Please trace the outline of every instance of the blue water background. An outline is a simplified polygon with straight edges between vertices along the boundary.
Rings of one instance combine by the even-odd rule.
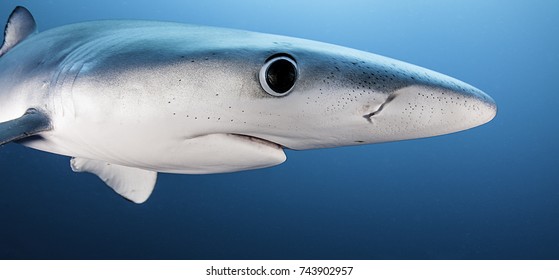
[[[495,99],[499,107],[498,117],[486,125],[467,131],[441,137],[365,146],[306,151],[287,151],[288,161],[279,167],[238,173],[199,176],[161,174],[150,201],[141,205],[131,204],[115,194],[93,175],[72,173],[68,158],[33,150],[14,144],[0,148],[0,259],[160,258],[197,259],[559,259],[559,1],[439,1],[304,1],[294,0],[272,1],[106,1],[44,0],[24,1],[2,0],[0,4],[1,25],[16,5],[24,5],[32,11],[42,30],[74,22],[103,19],[151,19],[243,29],[318,40],[372,52],[406,61],[453,76],[482,89]]]

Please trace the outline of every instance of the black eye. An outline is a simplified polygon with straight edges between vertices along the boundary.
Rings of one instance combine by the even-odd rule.
[[[268,94],[281,97],[287,95],[292,89],[297,79],[298,74],[297,65],[293,59],[286,56],[279,56],[270,60],[261,68],[259,76],[260,82],[262,87]]]

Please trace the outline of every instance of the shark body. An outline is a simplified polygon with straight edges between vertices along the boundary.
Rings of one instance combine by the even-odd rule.
[[[0,144],[15,141],[29,147],[72,157],[71,166],[74,171],[94,173],[118,193],[136,203],[143,203],[152,193],[158,172],[193,174],[230,172],[274,166],[285,161],[284,148],[299,150],[385,142],[434,136],[465,130],[489,122],[496,114],[496,103],[482,91],[455,79],[420,67],[369,53],[329,44],[294,38],[236,30],[162,22],[138,21],[102,21],[73,24],[38,33],[34,19],[26,8],[17,7],[9,18],[0,55]]]

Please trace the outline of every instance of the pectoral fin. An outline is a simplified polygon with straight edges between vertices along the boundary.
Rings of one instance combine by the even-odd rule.
[[[157,172],[118,165],[100,161],[81,158],[71,158],[71,167],[74,172],[87,172],[95,174],[116,192],[125,198],[131,201],[139,204],[145,202],[151,194],[155,185],[157,177]]]
[[[27,110],[24,115],[20,117],[6,122],[0,123],[0,145],[3,145],[7,143],[25,138],[30,136],[35,135],[41,132],[50,130],[52,127],[49,117],[44,113],[38,110],[32,108]]]

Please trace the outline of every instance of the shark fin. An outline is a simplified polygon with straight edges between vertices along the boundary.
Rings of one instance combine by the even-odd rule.
[[[155,185],[157,177],[157,172],[118,165],[100,161],[81,158],[71,158],[71,167],[74,172],[88,172],[96,175],[117,193],[129,200],[138,204],[145,202],[151,194]]]
[[[29,11],[25,8],[21,6],[17,6],[11,14],[6,25],[4,33],[4,41],[0,49],[0,57],[6,53],[11,49],[31,35],[37,33],[37,26],[35,21],[33,17]]]
[[[15,119],[0,123],[0,145],[3,145],[7,143],[25,138],[31,136],[35,135],[41,132],[50,130],[52,127],[49,117],[44,113],[36,109],[31,108],[26,111],[23,116]]]

